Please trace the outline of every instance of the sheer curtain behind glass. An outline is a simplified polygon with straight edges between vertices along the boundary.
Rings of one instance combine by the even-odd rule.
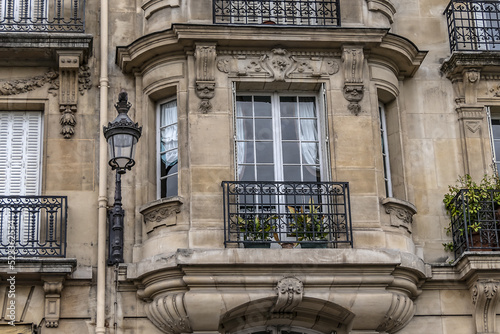
[[[177,117],[177,104],[175,100],[160,105],[160,146],[160,197],[162,198],[174,196],[178,195],[178,140]]]

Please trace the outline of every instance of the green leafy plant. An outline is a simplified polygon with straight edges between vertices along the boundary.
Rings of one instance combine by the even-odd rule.
[[[257,215],[249,215],[249,217],[245,218],[238,216],[238,225],[239,229],[242,234],[244,240],[249,241],[270,241],[275,229],[274,227],[275,225],[276,216],[269,216],[265,218],[262,218]]]
[[[291,230],[289,235],[297,238],[298,241],[305,241],[326,240],[329,234],[327,230],[325,230],[324,222],[325,218],[319,211],[319,206],[315,206],[313,201],[311,198],[307,207],[301,206],[298,208],[289,206],[288,207],[292,221],[289,226]]]
[[[464,206],[465,208],[466,218],[470,218],[467,222],[466,231],[464,227],[458,229],[461,235],[465,233],[475,233],[480,231],[482,227],[481,222],[478,218],[478,214],[483,208],[484,203],[491,203],[492,200],[496,206],[500,205],[500,193],[492,190],[500,190],[500,178],[496,175],[484,175],[483,179],[478,183],[474,181],[470,175],[467,174],[458,178],[456,185],[450,185],[448,191],[444,196],[443,200],[447,213],[450,217],[450,222],[446,229],[447,234],[452,234],[452,223],[463,214]],[[443,243],[445,250],[449,251],[453,251],[453,242]],[[463,196],[459,202],[457,196]]]

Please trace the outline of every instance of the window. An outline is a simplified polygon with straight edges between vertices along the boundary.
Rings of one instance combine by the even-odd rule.
[[[42,118],[40,112],[22,112],[0,111],[0,195],[4,196],[19,195],[39,195],[40,191],[40,178]]]
[[[158,107],[158,149],[158,178],[159,182],[158,189],[158,194],[159,198],[164,198],[178,195],[178,137],[177,114],[177,100],[171,100],[160,103]]]
[[[492,151],[493,157],[492,157],[496,170],[497,174],[500,170],[500,117],[499,117],[495,115],[489,117],[491,117],[491,130],[490,128],[491,137],[490,135],[492,146]]]
[[[385,188],[387,197],[393,197],[391,175],[388,139],[387,131],[386,116],[385,107],[383,103],[379,102],[379,111],[380,127],[381,141],[382,151],[384,178]]]
[[[0,196],[38,196],[40,192],[40,186],[42,123],[42,115],[38,112],[22,112],[0,111]],[[15,214],[16,224],[12,225],[13,213],[8,207],[0,211],[1,233],[0,244],[5,245],[9,244],[8,237],[10,228],[16,228],[16,238],[22,245],[27,245],[26,240],[33,240],[38,232],[27,223],[30,220],[26,209],[20,214]]]
[[[236,100],[236,140],[237,178],[241,181],[299,181],[318,182],[325,178],[326,174],[323,161],[325,141],[319,141],[323,134],[319,125],[325,122],[320,122],[316,96],[288,96],[276,94],[267,95],[237,95]]]

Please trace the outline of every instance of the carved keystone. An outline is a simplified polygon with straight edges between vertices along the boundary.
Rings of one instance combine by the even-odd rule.
[[[303,294],[303,283],[298,279],[294,277],[285,277],[279,281],[276,288],[278,295],[277,299],[275,304],[271,310],[272,313],[276,313],[284,315],[292,313],[297,306],[302,302]]]
[[[475,307],[474,318],[477,333],[486,334],[496,334],[496,310],[500,297],[498,292],[500,280],[494,279],[478,279],[472,287],[471,292],[472,301]]]

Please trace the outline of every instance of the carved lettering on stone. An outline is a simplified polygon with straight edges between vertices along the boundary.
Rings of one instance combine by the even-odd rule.
[[[471,292],[472,301],[475,307],[474,317],[477,333],[496,333],[496,309],[500,299],[500,295],[498,292],[500,281],[495,279],[478,279],[472,287]]]
[[[202,101],[200,104],[199,110],[204,113],[210,112],[213,108],[210,101],[215,95],[215,78],[216,44],[197,44],[195,52],[196,66],[196,94]]]

